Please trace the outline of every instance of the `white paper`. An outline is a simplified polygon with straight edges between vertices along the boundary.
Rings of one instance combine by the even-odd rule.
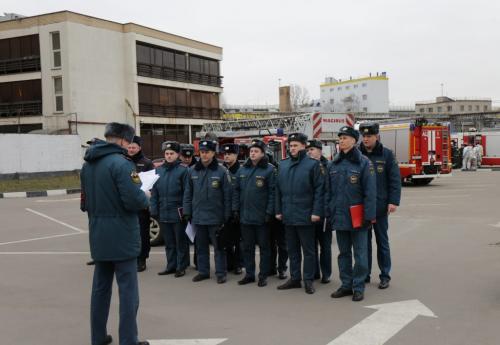
[[[142,184],[140,188],[145,192],[151,190],[153,186],[159,178],[160,176],[156,174],[156,170],[149,170],[151,171],[141,172],[138,174]]]
[[[190,240],[190,241],[194,243],[194,241],[196,234],[196,229],[194,225],[190,222],[188,222],[187,226],[185,231]]]

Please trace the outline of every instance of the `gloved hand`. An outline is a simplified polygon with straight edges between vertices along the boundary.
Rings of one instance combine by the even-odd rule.
[[[239,222],[240,218],[239,213],[238,211],[233,211],[231,221],[235,223]]]
[[[190,222],[192,220],[192,216],[188,214],[184,214],[183,216],[183,220],[186,222]]]

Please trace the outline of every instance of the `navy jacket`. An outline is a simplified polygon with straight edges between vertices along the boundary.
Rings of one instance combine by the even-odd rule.
[[[369,158],[374,166],[377,184],[377,216],[387,215],[388,204],[393,204],[399,206],[401,195],[401,180],[399,166],[391,150],[384,147],[378,141],[371,153],[367,151],[363,144],[360,145],[360,150],[365,156]]]
[[[364,204],[364,219],[368,221],[376,220],[376,180],[373,166],[369,159],[363,156],[357,148],[354,148],[346,154],[342,153],[337,154],[329,167],[328,171],[326,205],[326,216],[330,218],[333,230],[353,230],[352,222],[350,212],[350,207],[355,205]]]
[[[229,172],[230,178],[231,176],[232,194],[232,211],[239,211],[238,203],[238,196],[235,192],[235,187],[237,183],[237,179],[238,173],[240,169],[240,164],[238,161],[230,167],[225,163],[223,165]]]
[[[200,159],[194,166],[190,168],[186,182],[185,187],[183,204],[184,214],[191,215],[193,224],[202,225],[221,225],[227,222],[231,216],[232,202],[232,193],[231,178],[227,169],[220,165],[215,158],[205,169]]]
[[[99,141],[88,149],[84,157],[85,161],[81,171],[82,198],[83,196],[82,210],[87,211],[89,220],[89,239],[92,258],[97,261],[119,261],[137,258],[141,250],[141,243],[138,216],[138,211],[149,208],[149,201],[144,192],[140,190],[140,181],[136,173],[134,164],[126,155],[126,150],[115,144]]]
[[[158,217],[160,222],[173,223],[177,223],[181,222],[178,210],[183,206],[184,187],[185,185],[188,173],[188,168],[181,165],[179,161],[172,163],[165,163],[156,169],[156,172],[160,177],[153,187],[150,203],[150,211],[152,217]]]
[[[255,167],[249,158],[239,170],[235,186],[235,192],[237,203],[236,209],[240,211],[240,223],[245,224],[261,225],[266,223],[266,215],[273,217],[275,204],[275,168],[268,161],[267,157],[263,157]]]
[[[318,161],[308,157],[304,149],[296,159],[290,157],[280,162],[276,185],[276,214],[282,214],[284,225],[312,225],[311,219],[311,215],[324,216],[324,181],[325,170]]]

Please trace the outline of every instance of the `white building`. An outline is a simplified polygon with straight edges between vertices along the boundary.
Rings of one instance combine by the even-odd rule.
[[[27,132],[38,129],[48,133],[79,133],[82,143],[94,137],[102,137],[105,123],[112,121],[126,122],[133,125],[145,140],[145,151],[155,156],[159,154],[161,142],[165,140],[192,141],[194,134],[206,120],[220,120],[220,100],[222,78],[220,74],[220,62],[222,58],[222,48],[131,23],[122,24],[67,11],[0,21],[0,133],[16,132]]]
[[[350,78],[345,80],[329,77],[325,78],[325,82],[320,85],[320,97],[322,110],[326,112],[354,112],[377,113],[388,113],[389,109],[389,101],[388,78],[385,72],[380,73],[382,74],[371,75],[354,79]]]

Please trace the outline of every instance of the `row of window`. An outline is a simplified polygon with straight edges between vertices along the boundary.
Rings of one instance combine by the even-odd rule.
[[[468,104],[467,109],[465,105],[461,105],[459,106],[459,110],[460,112],[469,111],[482,111],[488,111],[489,109],[487,105],[483,105],[481,109],[481,105],[469,105]],[[435,107],[431,107],[425,108],[423,107],[419,108],[419,113],[433,113],[435,108],[437,113],[440,113],[444,111],[445,107],[439,106]],[[454,111],[452,106],[446,106],[446,112],[450,112]]]
[[[361,87],[366,87],[367,85],[367,83],[361,83],[363,84],[356,84],[352,85],[352,88],[355,89],[359,87],[359,85],[361,85]],[[346,90],[350,90],[351,89],[351,85],[346,85],[344,88]],[[339,91],[343,89],[343,88],[342,86],[338,86],[337,89]],[[330,88],[329,90],[330,92],[334,92],[335,90],[335,88]],[[321,92],[325,92],[326,90],[327,89],[322,89]]]
[[[362,100],[367,100],[367,95],[365,94],[363,95],[362,96]],[[330,98],[329,102],[331,103],[329,104],[334,104],[334,98]]]

